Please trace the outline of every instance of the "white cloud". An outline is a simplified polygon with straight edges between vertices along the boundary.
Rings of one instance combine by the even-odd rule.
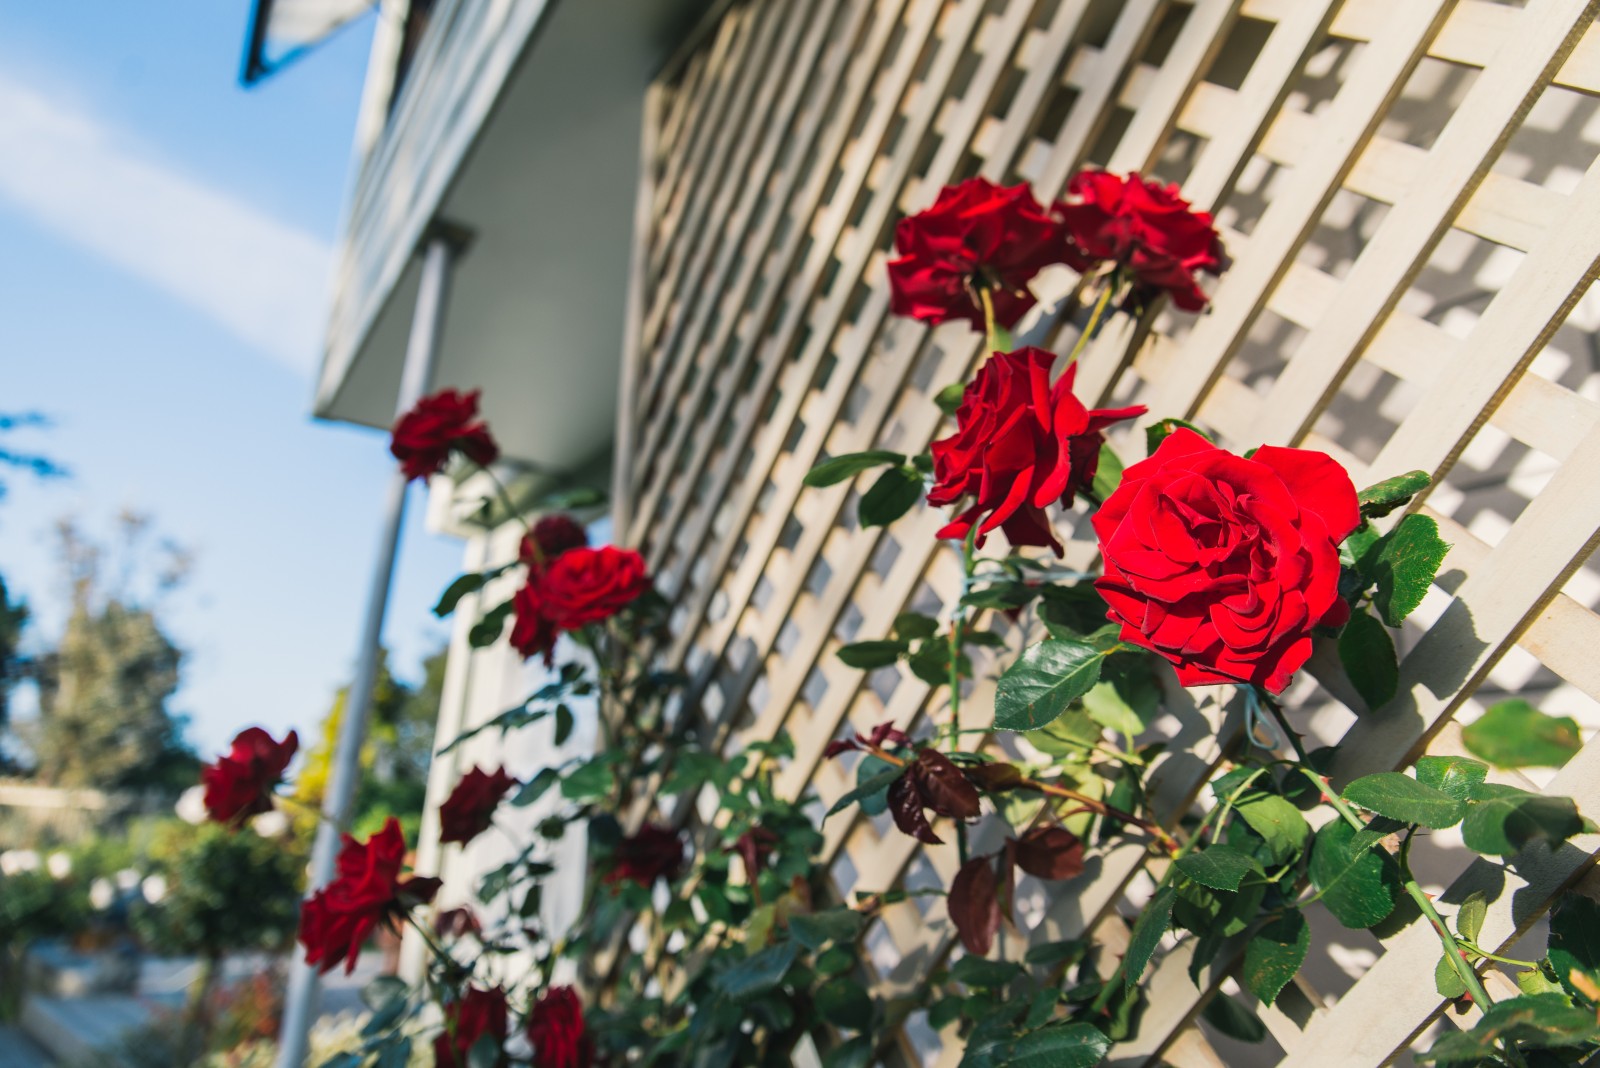
[[[91,115],[59,103],[34,89],[0,77],[0,200],[8,200],[38,223],[197,309],[258,350],[306,377],[317,365],[329,283],[330,247],[319,238],[269,217],[230,194],[187,175],[105,127]]]

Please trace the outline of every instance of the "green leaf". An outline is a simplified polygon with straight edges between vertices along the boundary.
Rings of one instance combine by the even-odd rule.
[[[1488,765],[1468,758],[1452,756],[1430,756],[1421,758],[1416,762],[1415,771],[1417,780],[1461,801],[1471,801],[1475,788],[1486,780]]]
[[[851,1039],[830,1051],[822,1060],[823,1068],[869,1068],[872,1062],[873,1050],[873,1040],[864,1034]]]
[[[1486,783],[1479,786],[1462,824],[1462,836],[1467,847],[1480,854],[1506,856],[1515,854],[1534,841],[1541,840],[1555,846],[1583,830],[1583,821],[1571,798],[1536,795],[1508,786]]]
[[[890,783],[902,773],[904,769],[893,766],[874,775],[840,797],[826,813],[825,818],[833,815],[871,795],[887,790]]]
[[[1370,709],[1377,709],[1394,697],[1398,687],[1398,663],[1393,639],[1388,629],[1376,618],[1363,609],[1353,613],[1337,640],[1340,659],[1352,684]]]
[[[932,638],[939,631],[939,623],[935,618],[921,613],[905,612],[897,615],[893,624],[893,632],[895,637],[903,641]]]
[[[1437,993],[1442,997],[1452,1000],[1459,998],[1467,992],[1468,987],[1451,962],[1450,956],[1446,954],[1441,956],[1435,967],[1434,980]]]
[[[1122,462],[1110,445],[1102,443],[1095,473],[1091,486],[1091,491],[1101,502],[1108,498],[1120,485],[1125,468]]]
[[[1300,811],[1290,802],[1274,794],[1252,793],[1236,802],[1235,810],[1244,821],[1265,840],[1275,863],[1283,863],[1303,848],[1311,831]]]
[[[1022,966],[1014,962],[997,961],[967,953],[950,968],[950,978],[967,986],[982,989],[997,989],[1005,986],[1026,974]]]
[[[1079,1022],[1047,1026],[1022,1036],[1013,1043],[1007,1064],[1012,1068],[1090,1068],[1101,1063],[1111,1045],[1111,1039],[1091,1023]]]
[[[486,612],[469,630],[469,644],[475,648],[488,647],[498,641],[504,629],[506,620],[510,617],[512,610],[512,602],[508,600]]]
[[[1514,978],[1519,989],[1523,994],[1530,995],[1554,994],[1564,996],[1564,991],[1562,985],[1550,979],[1540,967],[1519,971]]]
[[[482,1034],[473,1044],[468,1052],[468,1068],[497,1068],[503,1061],[502,1040],[497,1038],[492,1034]]]
[[[615,786],[614,776],[609,761],[597,759],[579,765],[562,779],[560,790],[563,797],[575,801],[599,799],[611,796]]]
[[[836,652],[837,658],[849,667],[866,670],[876,669],[894,664],[907,650],[906,642],[894,640],[868,640],[843,646]]]
[[[510,803],[518,808],[532,804],[561,778],[555,769],[548,767],[543,767],[517,792]]]
[[[947,415],[955,415],[964,398],[967,384],[963,382],[955,382],[939,390],[934,396],[935,404]]]
[[[1169,885],[1159,889],[1138,917],[1132,929],[1124,959],[1123,977],[1125,986],[1131,988],[1137,985],[1170,923],[1172,911],[1177,899],[1177,890]]]
[[[444,618],[453,613],[462,598],[483,588],[487,577],[481,573],[467,573],[459,576],[445,589],[433,610],[435,617]]]
[[[792,937],[808,950],[816,951],[829,942],[852,944],[862,931],[862,916],[850,908],[839,907],[810,914],[800,914],[790,917],[789,927]]]
[[[888,464],[904,464],[907,457],[894,451],[875,450],[840,455],[821,462],[812,468],[803,479],[805,485],[813,487],[824,487],[841,482],[870,469]]]
[[[1240,977],[1246,988],[1264,1005],[1270,1005],[1298,971],[1307,956],[1310,942],[1309,926],[1298,909],[1288,909],[1284,914],[1260,928],[1247,943]]]
[[[1177,417],[1168,417],[1150,425],[1146,429],[1147,455],[1154,454],[1164,440],[1179,428],[1189,429],[1208,441],[1211,441],[1210,435],[1192,422]]]
[[[394,975],[385,975],[374,978],[361,988],[359,995],[363,1004],[374,1013],[384,1012],[397,1002],[403,1004],[409,993],[409,988],[405,981]]]
[[[1149,661],[1145,657],[1117,656],[1108,660],[1103,667],[1101,679],[1083,696],[1083,705],[1093,719],[1103,726],[1120,734],[1131,736],[1138,735],[1154,720],[1160,709],[1161,692],[1150,669]]]
[[[922,479],[914,469],[903,467],[892,467],[885,471],[860,499],[858,513],[862,527],[885,526],[900,518],[921,499],[924,487]]]
[[[1594,1041],[1600,1031],[1592,1011],[1571,1006],[1561,994],[1524,995],[1499,1001],[1486,1008],[1480,1021],[1471,1031],[1446,1034],[1426,1053],[1417,1058],[1420,1063],[1461,1064],[1502,1063],[1499,1058],[1501,1044],[1520,1046],[1523,1050],[1566,1047]],[[1570,1063],[1564,1059],[1557,1063]]]
[[[1487,916],[1487,898],[1482,890],[1472,892],[1461,904],[1455,918],[1457,933],[1469,941],[1476,942]]]
[[[870,1027],[873,1015],[873,1001],[862,984],[854,979],[846,976],[841,976],[823,984],[814,993],[814,1006],[823,1019],[834,1026],[852,1030],[863,1031]]]
[[[1416,824],[1434,830],[1455,826],[1465,814],[1466,804],[1437,789],[1398,772],[1382,772],[1365,776],[1350,783],[1342,793],[1346,800],[1378,814],[1408,824]]]
[[[1467,749],[1497,768],[1546,767],[1561,767],[1583,747],[1577,722],[1569,717],[1554,717],[1541,712],[1521,699],[1511,699],[1494,704],[1478,719],[1463,729],[1462,738]]]
[[[1358,499],[1361,514],[1365,517],[1381,517],[1405,505],[1418,493],[1429,486],[1432,480],[1428,473],[1420,470],[1416,470],[1381,481],[1359,492]]]
[[[1334,820],[1317,832],[1308,869],[1312,883],[1320,893],[1320,900],[1340,923],[1349,928],[1368,928],[1385,919],[1394,909],[1396,898],[1396,879],[1391,861],[1373,850],[1356,842],[1356,831],[1344,820]]]
[[[1027,731],[1046,726],[1060,716],[1073,701],[1084,696],[1098,679],[1105,653],[1088,642],[1064,640],[1047,640],[1026,648],[1021,657],[1002,674],[997,683],[994,725],[1001,730]]]
[[[1558,979],[1568,992],[1576,996],[1579,992],[1571,981],[1572,971],[1577,970],[1593,975],[1600,972],[1600,904],[1580,893],[1570,892],[1564,894],[1551,914],[1547,956]]]
[[[1257,861],[1241,850],[1229,845],[1221,844],[1187,854],[1176,862],[1180,870],[1192,880],[1212,889],[1228,891],[1236,891],[1244,877],[1253,872],[1259,873],[1263,870]]]
[[[553,740],[555,745],[559,746],[564,744],[570,737],[575,725],[574,713],[566,703],[556,705],[553,728]]]
[[[722,994],[736,1001],[742,1001],[775,988],[780,984],[800,953],[801,947],[798,942],[786,941],[768,947],[717,975],[712,984]]]
[[[1248,1043],[1259,1043],[1266,1038],[1266,1027],[1256,1014],[1225,993],[1219,990],[1202,1010],[1202,1017],[1224,1035]]]
[[[899,770],[896,766],[872,754],[865,754],[858,763],[856,769],[856,781],[858,786],[879,775],[886,770]],[[859,805],[862,814],[869,817],[877,816],[887,810],[887,785],[883,788],[860,798]]]
[[[1027,964],[1047,967],[1076,962],[1084,957],[1088,948],[1088,943],[1082,939],[1069,939],[1042,943],[1030,947],[1024,958]]]
[[[1433,519],[1417,514],[1409,514],[1381,540],[1373,567],[1373,576],[1377,585],[1373,602],[1384,622],[1391,627],[1398,627],[1421,603],[1450,547],[1439,536],[1437,524]]]

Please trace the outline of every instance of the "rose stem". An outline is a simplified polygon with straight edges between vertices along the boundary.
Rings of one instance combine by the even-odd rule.
[[[1115,289],[1115,277],[1107,278],[1105,286],[1091,313],[1089,320],[1067,357],[1063,370],[1076,362],[1095,335]]]

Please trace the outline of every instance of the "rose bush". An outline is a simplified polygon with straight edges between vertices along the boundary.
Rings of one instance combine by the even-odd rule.
[[[422,921],[437,884],[402,874],[405,846],[392,822],[365,844],[346,838],[337,879],[305,902],[300,938],[315,966],[351,965],[364,937],[382,923],[431,926],[429,974],[418,991],[380,990],[359,1056],[395,1059],[409,1047],[405,1011],[431,1001],[436,1063],[575,1068],[609,1064],[786,1065],[805,1038],[820,1044],[825,1068],[868,1065],[888,1056],[909,1013],[968,1043],[963,1067],[1097,1063],[1139,1028],[1146,973],[1164,940],[1186,941],[1205,1019],[1236,1038],[1266,1035],[1252,1007],[1214,984],[1231,969],[1256,1004],[1271,1006],[1310,953],[1312,907],[1351,929],[1401,925],[1420,914],[1441,946],[1434,980],[1442,999],[1469,996],[1486,1009],[1481,1025],[1448,1033],[1429,1057],[1443,1063],[1571,1063],[1594,1054],[1600,963],[1585,960],[1560,980],[1579,928],[1600,926],[1600,906],[1563,901],[1543,960],[1514,962],[1477,943],[1484,913],[1467,901],[1449,924],[1408,867],[1415,835],[1459,826],[1467,847],[1495,858],[1565,841],[1587,826],[1572,802],[1485,782],[1489,765],[1460,756],[1422,758],[1411,775],[1385,771],[1335,788],[1278,700],[1321,639],[1335,644],[1354,689],[1376,708],[1396,694],[1399,673],[1391,634],[1419,604],[1447,550],[1432,519],[1413,511],[1378,526],[1428,486],[1427,475],[1407,472],[1359,492],[1330,456],[1271,444],[1237,456],[1179,419],[1147,427],[1147,458],[1123,467],[1127,426],[1144,408],[1091,409],[1072,393],[1077,365],[1107,310],[1145,315],[1159,293],[1185,311],[1205,306],[1195,275],[1225,266],[1215,227],[1168,186],[1088,171],[1047,214],[1029,189],[969,180],[898,226],[890,282],[895,311],[932,323],[964,318],[996,341],[1034,301],[1026,286],[1043,266],[1064,261],[1082,273],[1070,315],[1100,291],[1061,369],[1048,350],[995,345],[971,381],[940,393],[955,426],[918,455],[881,450],[826,458],[806,478],[820,487],[888,468],[858,500],[862,526],[890,524],[921,501],[955,511],[938,536],[959,540],[960,592],[938,612],[900,611],[888,632],[839,647],[839,659],[860,670],[904,669],[938,693],[924,717],[806,742],[847,776],[826,816],[855,808],[923,844],[951,849],[917,890],[861,886],[840,902],[810,791],[780,789],[796,745],[694,714],[695,686],[652,661],[671,635],[642,556],[621,547],[590,547],[581,525],[557,513],[528,526],[515,562],[453,582],[438,612],[511,570],[521,586],[469,629],[474,646],[502,640],[553,668],[528,700],[448,743],[550,720],[558,748],[591,700],[599,746],[531,769],[469,770],[440,808],[441,839],[471,841],[519,781],[513,806],[548,800],[523,851],[482,878],[475,901]],[[1004,931],[1025,922],[1023,879],[1067,883],[1102,864],[1097,852],[1131,847],[1158,857],[1151,894],[1113,957],[1090,937],[1034,938],[1021,959],[1005,953]],[[904,976],[891,997],[869,988],[868,931],[912,897],[941,896],[962,953]],[[1203,755],[1173,752],[1161,713],[1174,687],[1213,687],[1237,711]],[[460,402],[427,399],[395,455],[432,471],[474,439]],[[579,918],[561,931],[545,927],[544,880],[558,870],[553,844],[581,824],[590,851]],[[1508,766],[1566,753],[1549,729],[1537,754],[1511,736],[1541,715],[1529,706],[1491,710],[1462,741]],[[1152,772],[1172,756],[1211,771],[1211,804],[1177,817],[1150,804]],[[1074,511],[1089,518],[1101,559],[1079,572],[1016,550],[1064,550],[1056,529]],[[1492,1004],[1477,967],[1516,965],[1523,996]],[[275,777],[251,771],[238,795],[256,804]],[[990,730],[1027,732],[1028,746],[985,744]],[[962,724],[963,709],[992,695],[992,714]],[[554,664],[562,633],[582,657]],[[1003,556],[985,544],[997,528],[1011,544]]]

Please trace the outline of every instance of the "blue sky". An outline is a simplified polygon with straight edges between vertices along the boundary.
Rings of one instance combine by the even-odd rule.
[[[35,409],[54,419],[53,428],[8,434],[7,447],[44,452],[72,470],[70,480],[41,483],[3,472],[10,491],[0,501],[0,575],[29,599],[38,623],[35,642],[59,633],[65,597],[52,556],[55,519],[69,514],[102,531],[123,506],[150,512],[162,532],[197,551],[195,577],[170,606],[170,628],[189,655],[175,710],[192,716],[191,738],[209,754],[245,725],[312,728],[350,668],[390,464],[384,436],[371,430],[313,422],[307,414],[370,31],[370,15],[294,65],[248,92],[237,83],[248,0],[74,1],[0,0],[0,413]],[[387,633],[403,675],[446,636],[427,610],[460,561],[460,544],[422,531],[420,491],[414,489]]]

